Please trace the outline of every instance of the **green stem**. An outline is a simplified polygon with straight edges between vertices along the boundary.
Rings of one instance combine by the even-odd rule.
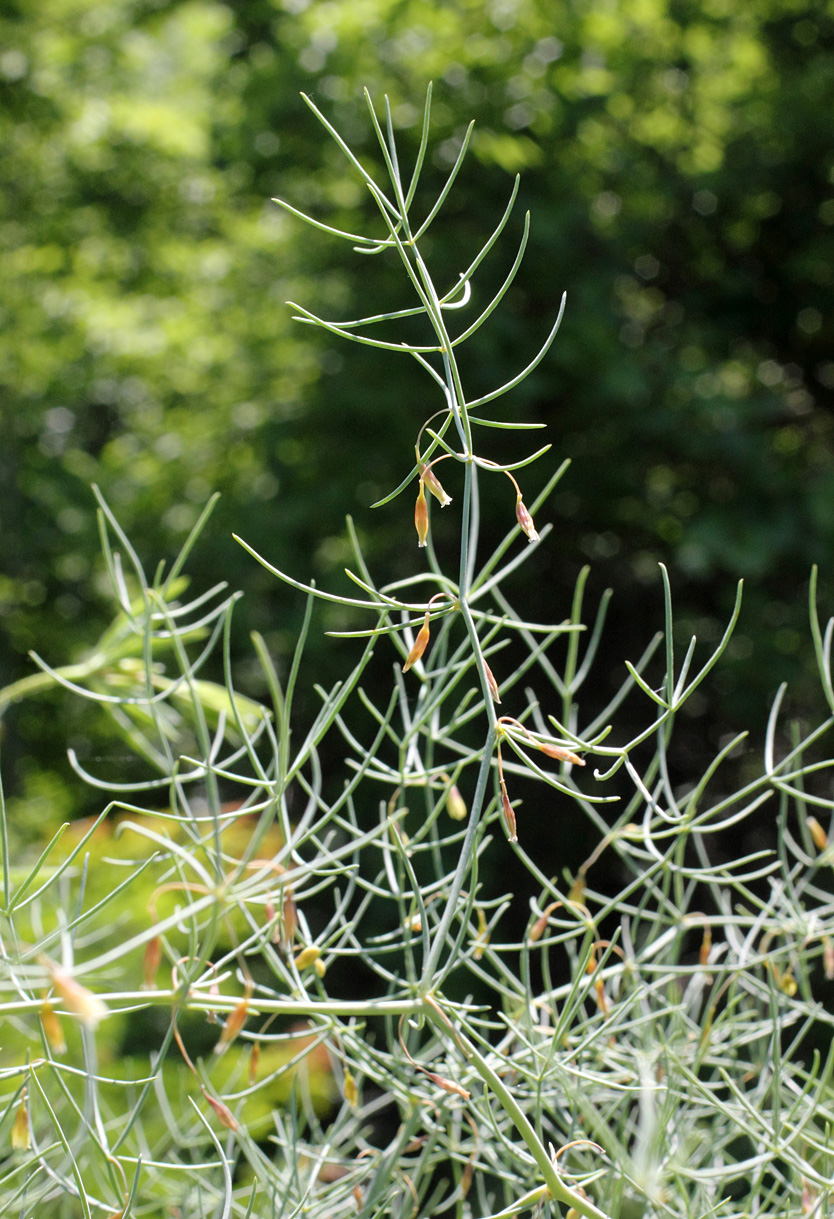
[[[423,990],[430,989],[451,924],[457,912],[458,899],[473,859],[479,823],[484,804],[487,783],[491,768],[491,760],[496,738],[496,728],[492,723],[485,743],[466,834],[442,917],[435,933],[430,951],[424,966],[421,984]]]
[[[468,595],[469,589],[468,585],[470,533],[470,526],[472,507],[472,486],[474,475],[474,469],[472,463],[467,463],[465,467],[465,476],[461,523],[461,537],[459,575],[459,600],[464,603]]]

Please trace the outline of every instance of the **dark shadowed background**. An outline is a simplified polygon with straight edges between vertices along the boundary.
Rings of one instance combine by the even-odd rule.
[[[790,678],[800,707],[812,698],[806,579],[815,561],[829,587],[834,536],[834,318],[834,9],[826,2],[712,0],[477,0],[281,0],[130,2],[123,0],[45,0],[5,4],[0,22],[0,180],[2,440],[0,444],[0,686],[31,671],[30,647],[57,665],[89,647],[108,620],[90,484],[98,483],[151,569],[176,551],[212,490],[224,496],[189,567],[197,590],[221,576],[247,592],[236,617],[242,686],[260,695],[246,633],[261,629],[281,664],[289,654],[303,606],[232,542],[233,529],[281,568],[337,589],[344,586],[344,514],[352,514],[379,581],[415,570],[411,495],[373,512],[368,507],[409,472],[417,428],[443,401],[414,362],[347,345],[292,322],[287,298],[336,318],[411,304],[393,261],[360,259],[329,237],[309,230],[268,202],[275,195],[353,231],[373,216],[373,204],[298,95],[305,90],[362,154],[375,152],[361,87],[390,98],[405,158],[416,150],[426,83],[436,82],[427,196],[443,182],[470,117],[477,121],[471,154],[428,246],[437,278],[452,284],[498,221],[517,171],[523,174],[517,213],[483,271],[473,310],[503,281],[528,208],[533,213],[529,255],[501,310],[473,337],[462,359],[467,390],[475,397],[512,377],[536,353],[566,288],[569,302],[560,338],[533,376],[495,408],[504,418],[545,422],[554,449],[523,478],[530,499],[566,455],[574,463],[538,523],[556,527],[514,592],[533,620],[564,617],[579,567],[591,563],[590,590],[616,589],[604,665],[615,688],[663,616],[657,560],[670,565],[682,637],[717,640],[741,575],[747,580],[745,608],[729,658],[706,693],[690,702],[692,750],[709,749],[738,725],[760,726],[779,681]],[[45,827],[86,806],[63,756],[68,743],[97,756],[90,710],[58,695],[13,707],[3,725],[4,774],[13,809]],[[320,616],[310,642],[310,674],[328,684],[356,649],[322,637]],[[543,433],[489,433],[483,455],[517,460]],[[484,493],[485,542],[512,522],[512,499]],[[439,552],[453,563],[458,491],[455,505],[436,521]]]

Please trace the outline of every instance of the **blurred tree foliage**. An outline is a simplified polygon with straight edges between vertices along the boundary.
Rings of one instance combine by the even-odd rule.
[[[488,391],[523,367],[547,330],[563,287],[569,290],[568,314],[552,354],[501,410],[547,423],[556,454],[575,461],[552,506],[556,542],[541,550],[527,598],[562,604],[582,562],[593,561],[595,585],[618,588],[616,657],[636,654],[658,619],[657,559],[672,565],[684,625],[710,641],[731,600],[736,575],[751,578],[734,663],[719,689],[726,717],[753,715],[781,678],[802,667],[807,569],[830,554],[834,540],[834,317],[834,4],[829,0],[453,0],[442,5],[414,0],[8,0],[0,20],[0,242],[4,267],[0,367],[4,391],[0,478],[0,683],[28,672],[31,646],[56,664],[71,658],[102,626],[90,481],[97,481],[149,562],[173,552],[213,489],[224,493],[209,538],[190,565],[199,581],[222,577],[247,589],[239,625],[262,629],[278,654],[286,653],[299,609],[229,538],[233,528],[285,570],[335,582],[346,558],[342,517],[351,511],[381,571],[413,570],[411,496],[372,514],[367,506],[407,474],[416,428],[442,402],[415,364],[333,344],[289,319],[288,297],[335,317],[399,304],[400,281],[382,261],[360,262],[267,202],[274,194],[348,229],[372,205],[298,97],[305,89],[341,129],[372,152],[361,87],[390,95],[401,138],[415,145],[426,82],[435,80],[434,183],[449,169],[468,119],[477,119],[473,150],[450,206],[434,230],[434,257],[452,282],[501,216],[515,171],[522,171],[521,204],[532,211],[531,255],[502,309],[471,341],[467,368],[472,394]],[[55,802],[39,767],[69,732],[34,703],[10,716],[4,753],[19,789]],[[485,494],[485,530],[506,525],[513,503]],[[515,252],[506,246],[492,256],[482,290],[499,286]],[[493,457],[527,451],[497,431]],[[531,493],[553,468],[525,472]]]

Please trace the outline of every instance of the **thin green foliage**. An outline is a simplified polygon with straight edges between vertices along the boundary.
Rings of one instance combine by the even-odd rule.
[[[412,302],[397,310],[334,323],[294,305],[299,320],[353,340],[410,355],[427,374],[440,408],[415,425],[415,455],[403,454],[404,481],[375,507],[398,512],[405,489],[415,492],[415,574],[388,584],[375,577],[351,521],[353,597],[289,577],[241,542],[307,609],[289,673],[283,675],[260,635],[252,637],[267,704],[235,690],[231,643],[236,596],[220,585],[188,600],[185,565],[210,515],[212,500],[166,575],[161,565],[152,582],[109,506],[99,497],[104,562],[115,604],[114,622],[84,659],[59,668],[33,656],[39,671],[0,693],[0,710],[59,685],[86,699],[130,754],[130,773],[70,754],[78,774],[113,798],[91,825],[63,827],[29,858],[15,859],[3,797],[0,1007],[9,1033],[0,1052],[0,1134],[10,1151],[0,1166],[2,1214],[266,1219],[275,1216],[550,1215],[680,1217],[828,1214],[832,1093],[831,1019],[819,995],[834,975],[833,847],[817,815],[831,817],[830,760],[822,750],[834,716],[807,727],[781,727],[782,689],[775,698],[760,771],[725,781],[739,735],[682,782],[675,730],[682,708],[725,653],[741,608],[740,594],[721,642],[706,656],[694,639],[677,652],[672,584],[662,571],[663,627],[602,707],[592,695],[609,596],[587,613],[585,568],[558,623],[532,623],[514,606],[513,575],[548,539],[540,518],[568,464],[563,463],[528,507],[518,477],[550,447],[505,464],[475,447],[513,425],[477,414],[520,382],[546,355],[560,327],[565,301],[539,351],[510,383],[470,399],[460,353],[520,272],[530,219],[499,291],[453,333],[478,290],[476,273],[510,223],[519,183],[493,233],[464,272],[432,269],[421,238],[438,218],[464,162],[471,126],[438,197],[417,215],[431,129],[429,92],[414,166],[406,177],[387,100],[381,118],[367,99],[387,179],[382,186],[309,98],[304,99],[365,184],[378,212],[373,232],[347,234],[284,203],[288,213],[372,256],[397,260]],[[298,698],[305,642],[319,602],[350,615],[353,665],[308,714]],[[507,534],[485,558],[479,548],[479,504],[486,493],[507,500]],[[542,851],[541,816],[590,847],[571,869]],[[821,630],[813,582],[811,627],[824,694],[832,707],[831,622]],[[457,553],[432,548],[431,513],[449,507],[460,523]],[[427,340],[417,344],[363,333],[422,317]],[[450,464],[462,466],[462,502],[452,505],[440,477]],[[765,824],[765,842],[741,834]]]

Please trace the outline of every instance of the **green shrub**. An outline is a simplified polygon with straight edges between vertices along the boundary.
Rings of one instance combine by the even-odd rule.
[[[834,722],[830,624],[821,631],[812,581],[811,625],[829,717],[817,726],[781,726],[782,689],[774,702],[761,770],[734,791],[721,767],[741,742],[732,738],[702,772],[682,776],[674,732],[677,714],[726,649],[741,604],[713,653],[675,655],[671,587],[663,571],[664,626],[607,701],[593,666],[608,602],[586,621],[581,574],[570,610],[553,623],[530,622],[513,600],[512,573],[553,535],[543,518],[564,464],[530,505],[523,500],[523,468],[547,449],[509,467],[499,461],[506,422],[485,411],[543,359],[558,330],[564,299],[537,358],[504,387],[468,401],[457,354],[468,336],[491,316],[522,262],[529,220],[502,289],[455,338],[449,329],[471,300],[473,276],[508,226],[517,187],[494,233],[462,274],[432,271],[426,232],[452,187],[469,135],[434,207],[416,224],[410,213],[429,136],[429,100],[413,175],[402,176],[390,116],[370,111],[390,184],[383,188],[310,102],[379,206],[377,233],[345,236],[361,254],[398,260],[418,303],[394,313],[331,323],[296,305],[300,320],[417,360],[440,407],[428,409],[401,485],[381,502],[400,514],[420,565],[408,578],[378,584],[350,521],[352,596],[307,586],[253,556],[308,604],[290,672],[279,674],[260,636],[253,645],[272,699],[267,708],[236,692],[228,645],[236,599],[221,584],[186,601],[183,570],[211,504],[173,565],[151,577],[103,499],[101,537],[117,611],[113,624],[85,659],[61,670],[47,666],[0,694],[4,707],[55,685],[69,686],[109,716],[120,754],[71,761],[81,776],[111,797],[94,821],[60,829],[36,859],[20,863],[12,821],[3,818],[1,1135],[7,1149],[0,1173],[3,1215],[362,1216],[564,1214],[594,1217],[827,1214],[831,1177],[830,1019],[823,1002],[834,971],[833,849],[819,819],[832,805],[823,737]],[[352,665],[306,723],[296,709],[304,646],[316,601],[329,608],[331,633],[356,642]],[[506,499],[508,533],[486,558],[477,548],[480,495]],[[390,697],[377,706],[361,683],[373,664],[390,670]],[[635,735],[618,728],[625,699],[643,725]],[[225,688],[203,676],[218,651],[226,668]],[[417,492],[415,539],[403,497]],[[591,844],[577,866],[565,866],[586,838]]]

